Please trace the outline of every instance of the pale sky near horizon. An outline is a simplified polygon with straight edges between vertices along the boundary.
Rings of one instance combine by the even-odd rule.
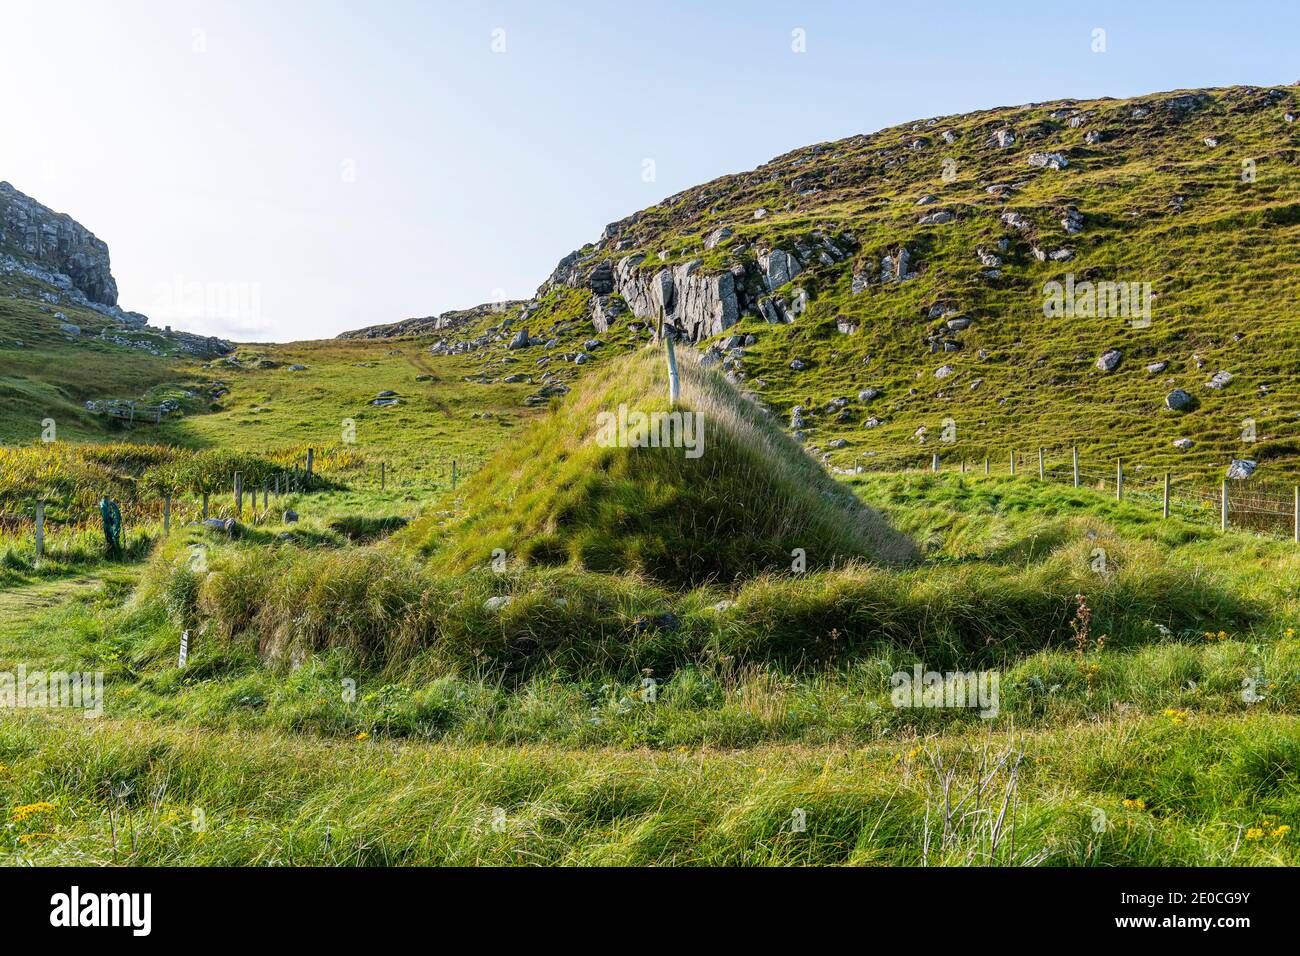
[[[1068,97],[1127,96],[1178,88],[1295,83],[1300,71],[1291,51],[1300,17],[1297,3],[1038,3],[687,2],[498,2],[454,4],[408,0],[215,2],[198,0],[0,0],[0,81],[6,94],[0,136],[0,180],[75,218],[109,244],[122,307],[147,313],[155,323],[247,341],[323,338],[348,329],[531,294],[564,254],[597,237],[603,225],[695,184],[755,166],[796,147],[938,115]],[[1105,29],[1105,52],[1093,52],[1095,28]]]

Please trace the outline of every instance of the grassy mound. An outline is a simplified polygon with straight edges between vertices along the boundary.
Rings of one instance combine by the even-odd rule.
[[[634,427],[636,414],[668,413],[666,372],[660,351],[644,350],[607,363],[547,417],[500,452],[465,486],[453,520],[426,519],[411,531],[425,553],[447,570],[464,570],[505,554],[506,564],[570,565],[596,571],[635,571],[676,587],[731,580],[764,572],[793,570],[801,559],[809,571],[854,561],[893,565],[913,560],[919,554],[913,543],[827,474],[758,407],[688,354],[681,356],[681,410],[696,417],[682,433],[692,447],[607,447],[621,408]],[[632,426],[627,445],[639,441]]]
[[[1079,531],[1044,555],[1011,562],[945,562],[902,572],[856,566],[798,576],[760,576],[727,593],[708,587],[685,592],[659,587],[638,577],[549,568],[496,573],[481,568],[460,574],[440,574],[412,557],[382,546],[351,548],[266,548],[214,539],[198,530],[159,549],[136,594],[136,609],[169,620],[152,650],[137,642],[138,664],[175,661],[176,634],[182,627],[203,635],[204,647],[221,655],[252,650],[268,663],[297,662],[340,651],[363,670],[433,676],[446,673],[632,675],[651,667],[657,675],[716,661],[789,667],[828,665],[892,654],[915,655],[938,668],[997,666],[1045,648],[1070,647],[1078,594],[1087,593],[1093,636],[1104,635],[1108,648],[1137,648],[1160,638],[1159,624],[1173,639],[1201,642],[1206,629],[1242,632],[1267,617],[1268,603],[1236,594],[1216,575],[1166,561],[1150,546],[1103,538],[1112,562],[1111,573],[1101,577],[1088,569],[1093,541]],[[191,554],[195,541],[211,541],[204,571],[195,572]],[[509,601],[494,611],[486,604],[492,597]]]

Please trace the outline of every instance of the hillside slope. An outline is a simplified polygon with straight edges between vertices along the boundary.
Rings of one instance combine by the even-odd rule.
[[[5,182],[0,182],[0,443],[26,444],[48,435],[51,421],[59,438],[98,439],[117,434],[117,424],[89,410],[87,402],[133,402],[156,405],[166,401],[198,407],[182,360],[212,358],[228,353],[234,346],[218,338],[150,327],[148,316],[120,308],[107,244],[71,217],[54,211]]]
[[[685,355],[681,362],[681,405],[669,415],[665,368],[658,352],[641,351],[606,364],[556,409],[487,462],[464,489],[459,517],[448,524],[435,512],[414,530],[440,567],[464,570],[501,559],[543,565],[570,564],[596,571],[635,571],[676,586],[729,581],[758,573],[825,568],[852,561],[897,564],[918,559],[920,550],[814,463],[724,379]]]
[[[436,332],[433,352],[471,354],[490,382],[512,361],[553,374],[645,340],[658,311],[723,364],[733,380],[761,395],[831,465],[848,468],[919,461],[934,452],[973,460],[1046,446],[1057,461],[1077,444],[1089,469],[1112,468],[1116,456],[1179,475],[1219,475],[1232,457],[1258,460],[1262,480],[1296,474],[1299,465],[1297,323],[1288,293],[1300,273],[1294,253],[1300,231],[1296,88],[1236,88],[1161,93],[1129,100],[1057,101],[932,119],[792,151],[748,173],[720,177],[607,226],[599,239],[564,258],[531,301],[504,318],[483,309],[462,312]]]

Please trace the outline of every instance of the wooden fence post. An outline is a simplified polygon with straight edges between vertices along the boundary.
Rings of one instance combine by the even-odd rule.
[[[242,516],[243,485],[242,474],[239,472],[234,472],[234,498],[237,519]]]
[[[382,460],[380,463],[380,481],[381,491],[385,490],[386,482],[386,464]]]
[[[939,455],[937,451],[932,454],[931,471],[937,473],[939,470]]]
[[[45,502],[39,500],[36,504],[36,558],[44,557],[45,551]],[[1299,497],[1296,501],[1300,501]]]
[[[451,487],[454,491],[457,481],[457,464],[456,460],[452,460],[451,477]]]
[[[989,476],[990,470],[990,461],[988,457],[985,457],[984,462],[984,474]]]
[[[960,473],[964,474],[966,471],[966,463],[964,457],[960,461]]]
[[[1116,483],[1116,501],[1122,500],[1123,494],[1123,476],[1122,459],[1117,460]]]
[[[1013,477],[1015,474],[1015,469],[1016,465],[1015,452],[1013,449],[1010,453],[1010,473]]]
[[[1162,518],[1167,519],[1170,517],[1170,478],[1169,473],[1165,472],[1163,478],[1163,491]]]
[[[1073,479],[1073,487],[1078,488],[1080,483],[1079,468],[1079,462],[1077,446],[1073,446],[1072,451]]]
[[[305,474],[306,479],[308,480],[312,477],[314,468],[314,448],[308,448],[307,450]]]
[[[169,494],[164,497],[163,520],[163,533],[164,537],[168,535],[170,530],[171,506],[171,496]]]
[[[1038,451],[1038,465],[1039,479],[1040,481],[1044,480],[1045,475],[1044,466],[1044,450],[1040,447]]]
[[[1226,531],[1228,527],[1229,516],[1228,480],[1225,477],[1222,482],[1221,489],[1221,513],[1220,517],[1221,531]]]

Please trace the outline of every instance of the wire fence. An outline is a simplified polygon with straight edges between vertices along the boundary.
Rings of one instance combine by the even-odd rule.
[[[1213,524],[1224,530],[1236,529],[1289,538],[1300,543],[1300,485],[1287,486],[1246,479],[1223,479],[1218,487],[1206,484],[1201,476],[1178,476],[1119,459],[1106,461],[1080,454],[1076,447],[1037,448],[1024,450],[1001,450],[994,454],[947,452],[932,446],[891,454],[868,452],[854,472],[891,472],[914,471],[1010,475],[1095,490],[1120,500],[1149,505],[1163,516]]]
[[[263,474],[258,481],[247,480],[242,472],[234,472],[223,486],[204,492],[188,489],[118,502],[123,528],[150,529],[147,534],[168,533],[174,527],[208,521],[245,523],[254,527],[272,521],[289,496],[322,491],[344,490],[362,486],[373,491],[398,491],[405,485],[385,460],[366,467],[362,481],[343,486],[313,470],[310,454],[303,462]],[[22,513],[0,513],[0,544],[28,551],[38,560],[45,554],[56,534],[71,540],[102,529],[105,521],[97,508],[70,512],[58,502],[38,498]],[[467,475],[457,458],[440,463],[437,479],[453,490]]]

